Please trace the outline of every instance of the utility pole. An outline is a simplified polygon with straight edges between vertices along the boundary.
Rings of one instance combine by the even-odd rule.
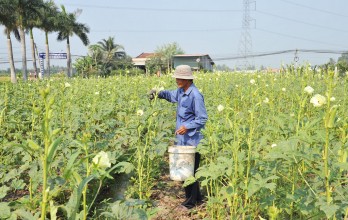
[[[254,62],[252,57],[250,57],[252,53],[252,39],[250,33],[250,25],[251,21],[256,21],[250,17],[250,6],[251,4],[255,4],[255,6],[254,11],[256,8],[256,3],[255,1],[247,0],[243,0],[243,6],[244,10],[242,24],[242,33],[241,38],[239,44],[239,50],[238,52],[240,57],[242,57],[240,61],[238,61],[237,65],[240,69],[245,70],[246,70],[251,67],[254,67]]]

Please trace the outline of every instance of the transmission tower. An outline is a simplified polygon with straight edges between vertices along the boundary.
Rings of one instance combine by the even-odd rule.
[[[242,31],[241,38],[239,44],[239,48],[238,52],[240,57],[244,57],[239,61],[238,60],[237,65],[240,69],[245,70],[249,68],[254,66],[254,62],[252,57],[250,57],[252,53],[252,39],[250,33],[250,23],[255,20],[251,18],[250,13],[250,6],[251,4],[255,4],[255,9],[256,7],[256,3],[255,1],[247,0],[243,0],[243,6],[244,10],[242,24]]]

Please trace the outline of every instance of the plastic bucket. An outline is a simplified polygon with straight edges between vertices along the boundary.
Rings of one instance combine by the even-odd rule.
[[[173,146],[168,148],[169,156],[169,163],[170,175],[170,179],[176,181],[183,181],[187,178],[194,175],[194,171],[195,157],[196,147],[194,146]]]

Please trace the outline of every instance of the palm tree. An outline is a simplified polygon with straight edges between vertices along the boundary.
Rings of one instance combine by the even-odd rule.
[[[112,61],[115,57],[116,52],[121,51],[119,50],[124,50],[124,48],[122,45],[116,44],[115,45],[114,38],[115,37],[110,37],[107,39],[103,39],[103,40],[98,42],[97,44],[102,51],[103,51],[104,55],[104,62],[107,63],[111,63]]]
[[[114,41],[114,37],[109,37],[108,39],[104,39],[96,44],[96,47],[98,47],[102,53],[103,55],[102,75],[107,76],[105,75],[109,75],[112,70],[117,68],[116,67],[116,59],[118,58],[118,54],[121,54],[120,52],[124,52],[122,54],[125,55],[123,46],[115,43]]]
[[[58,31],[58,16],[59,14],[58,9],[54,2],[52,0],[44,3],[45,7],[41,8],[40,13],[41,17],[45,18],[40,20],[39,28],[43,30],[45,33],[46,56],[46,64],[47,76],[50,77],[50,63],[49,50],[48,33],[55,31]],[[44,76],[40,76],[41,79]]]
[[[61,41],[66,40],[67,44],[67,76],[71,78],[71,62],[70,41],[70,37],[71,37],[75,34],[78,36],[85,46],[89,45],[89,40],[87,34],[88,32],[89,34],[89,28],[84,24],[76,22],[77,16],[80,12],[81,11],[76,11],[73,13],[67,13],[64,6],[62,4],[61,9],[62,7],[62,13],[61,11],[59,19],[60,25],[60,30],[58,34],[57,40]]]
[[[16,27],[15,22],[15,17],[12,12],[14,10],[13,5],[12,5],[10,0],[4,0],[0,2],[0,24],[1,24],[5,26],[5,33],[7,37],[8,52],[10,67],[11,82],[13,83],[17,83],[17,81],[14,63],[12,45],[11,37],[10,35],[12,31],[15,35],[16,39],[20,40],[20,38],[18,30]]]
[[[12,0],[11,3],[13,5],[16,18],[16,26],[19,27],[21,44],[22,52],[22,68],[23,80],[26,81],[27,79],[27,65],[25,35],[25,30],[27,27],[27,22],[31,16],[40,14],[39,13],[39,9],[43,7],[43,1],[41,0]]]
[[[43,19],[45,18],[41,17],[41,14],[30,14],[30,17],[27,22],[27,27],[29,30],[30,41],[32,56],[33,65],[34,73],[37,74],[38,74],[38,70],[36,60],[37,60],[36,53],[36,47],[34,39],[33,29],[39,27],[42,18]],[[40,80],[42,77],[40,73],[40,75]]]

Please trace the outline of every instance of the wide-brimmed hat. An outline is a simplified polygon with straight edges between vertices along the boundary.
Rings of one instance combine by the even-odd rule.
[[[192,73],[191,67],[188,65],[181,65],[177,66],[174,72],[173,78],[174,76],[174,78],[183,79],[194,79],[194,77]]]

